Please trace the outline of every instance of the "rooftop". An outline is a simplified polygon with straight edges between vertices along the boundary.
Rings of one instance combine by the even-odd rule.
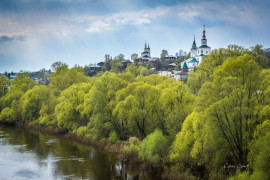
[[[188,75],[188,72],[179,72],[181,73],[177,73],[176,75]]]
[[[198,48],[210,48],[210,47],[206,45],[202,45]]]

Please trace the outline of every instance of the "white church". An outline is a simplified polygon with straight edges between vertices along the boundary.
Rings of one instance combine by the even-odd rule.
[[[195,36],[194,35],[194,39],[190,53],[191,57],[185,61],[181,63],[181,67],[184,67],[185,62],[189,70],[190,72],[190,70],[194,71],[195,67],[199,65],[201,63],[203,56],[208,55],[209,55],[211,51],[211,46],[210,48],[207,44],[207,41],[205,33],[205,24],[203,30],[203,35],[201,41],[201,46],[197,47],[195,40]]]

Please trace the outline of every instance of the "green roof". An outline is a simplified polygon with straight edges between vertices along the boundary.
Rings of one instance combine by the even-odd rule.
[[[197,60],[193,57],[192,57],[188,59],[184,62],[190,63],[190,62],[195,60],[195,61]]]
[[[195,40],[194,40],[191,50],[196,50],[197,48]]]
[[[210,47],[206,45],[202,45],[198,48],[210,48]]]
[[[182,69],[188,69],[188,67],[186,63],[185,61]]]
[[[197,63],[200,61],[197,61],[195,58],[190,61],[188,62],[191,63],[197,62]]]

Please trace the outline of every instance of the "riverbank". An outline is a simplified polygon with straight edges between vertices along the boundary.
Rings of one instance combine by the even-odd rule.
[[[101,151],[114,155],[119,161],[127,166],[132,167],[137,167],[138,169],[145,170],[149,172],[157,177],[157,179],[183,179],[181,178],[168,178],[171,177],[175,177],[170,174],[171,173],[166,172],[165,174],[163,166],[154,166],[150,162],[143,160],[139,159],[138,156],[130,155],[125,154],[123,149],[126,142],[123,142],[115,143],[104,140],[96,140],[88,138],[84,136],[80,136],[73,133],[71,133],[65,128],[56,128],[46,127],[39,125],[31,124],[19,123],[15,123],[13,124],[8,124],[14,126],[21,128],[25,128],[29,130],[33,130],[52,135],[60,135],[73,141],[74,141],[78,142],[82,144],[91,146]],[[7,123],[2,123],[5,124]]]
[[[39,180],[48,179],[146,179],[153,180],[160,179],[153,175],[149,171],[140,169],[135,165],[127,165],[118,160],[113,154],[98,150],[98,149],[75,141],[60,134],[58,135],[54,135],[31,129],[13,126],[9,126],[1,124],[0,127],[0,157],[1,161],[0,166],[1,170],[0,179],[41,179]]]
[[[119,161],[127,166],[132,167],[136,167],[141,170],[145,170],[158,178],[156,179],[166,179],[170,180],[171,179],[176,180],[180,179],[195,180],[200,178],[194,176],[189,172],[188,172],[183,169],[183,171],[179,171],[179,169],[169,168],[171,164],[161,164],[154,166],[151,162],[139,159],[138,156],[125,154],[123,149],[126,142],[115,143],[104,140],[96,140],[81,136],[71,133],[65,128],[56,128],[46,127],[39,125],[19,123],[1,123],[6,125],[15,126],[21,128],[25,128],[29,130],[33,130],[41,132],[45,134],[56,135],[64,136],[64,137],[73,141],[78,142],[82,144],[91,146],[101,151],[114,155]]]

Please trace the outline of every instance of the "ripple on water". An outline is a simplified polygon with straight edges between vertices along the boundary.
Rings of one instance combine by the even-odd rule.
[[[44,142],[48,145],[58,142],[58,140],[56,139],[50,139],[46,142]]]
[[[39,175],[28,169],[22,169],[20,170],[16,172],[15,171],[15,176],[17,176],[27,178],[35,178],[39,177]]]
[[[75,156],[71,156],[65,160],[69,160],[76,161],[83,162],[86,160],[84,158],[80,158]]]

